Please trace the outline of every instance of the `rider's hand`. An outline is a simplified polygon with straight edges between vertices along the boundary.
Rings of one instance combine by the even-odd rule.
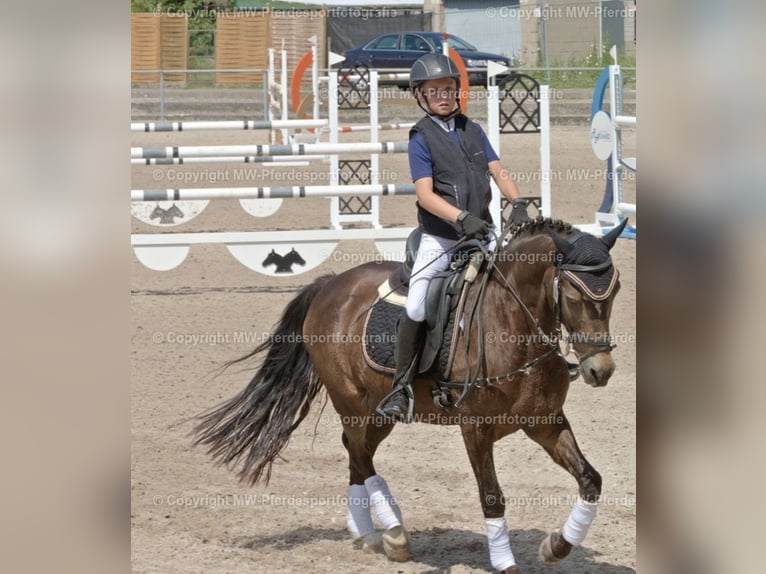
[[[491,227],[488,222],[473,215],[465,211],[458,216],[457,222],[461,225],[464,237],[471,239],[483,239],[487,237],[491,231]]]
[[[511,214],[510,215],[510,223],[520,223],[530,218],[529,217],[527,211],[527,207],[530,200],[518,198],[513,201]]]

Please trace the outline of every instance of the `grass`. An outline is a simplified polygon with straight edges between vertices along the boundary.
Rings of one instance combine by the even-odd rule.
[[[555,61],[547,67],[558,69],[552,70],[539,70],[531,65],[527,70],[522,62],[518,67],[519,71],[527,74],[533,77],[541,83],[545,83],[556,88],[593,88],[602,70],[614,62],[608,50],[609,43],[608,38],[603,42],[604,48],[600,53],[594,44],[590,54],[580,59],[573,59],[565,63]],[[623,69],[624,86],[636,87],[636,60],[634,55],[618,54],[618,62]],[[592,68],[589,70],[580,70],[576,68]],[[543,67],[539,62],[537,68]]]

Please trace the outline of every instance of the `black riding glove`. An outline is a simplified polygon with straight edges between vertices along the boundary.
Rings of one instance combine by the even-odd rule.
[[[473,215],[466,211],[464,211],[458,216],[457,221],[461,225],[464,236],[469,239],[483,239],[487,237],[491,231],[491,227],[488,222]]]
[[[527,211],[529,200],[519,198],[513,201],[513,205],[512,210],[510,216],[510,222],[515,224],[516,223],[520,223],[530,218],[529,217]]]

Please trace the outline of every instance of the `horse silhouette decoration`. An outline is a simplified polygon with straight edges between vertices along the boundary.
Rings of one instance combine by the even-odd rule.
[[[600,239],[579,231],[566,223],[540,217],[512,226],[503,234],[508,239],[489,255],[485,268],[468,289],[464,315],[450,382],[422,373],[414,383],[414,421],[459,426],[478,487],[493,568],[507,574],[522,573],[513,555],[505,519],[505,499],[497,478],[493,457],[493,443],[520,429],[576,479],[580,493],[562,527],[546,534],[539,547],[539,559],[548,566],[566,557],[574,547],[582,543],[595,517],[602,484],[601,477],[582,454],[563,409],[571,377],[558,343],[564,326],[578,360],[582,380],[595,388],[606,385],[615,368],[608,322],[620,280],[609,253],[628,220]],[[399,505],[372,462],[377,449],[396,423],[375,413],[375,407],[391,390],[391,374],[374,370],[363,357],[364,314],[379,299],[378,288],[398,267],[399,263],[378,261],[360,265],[338,275],[324,275],[305,287],[286,307],[270,339],[230,365],[264,354],[263,362],[247,386],[232,399],[199,416],[194,444],[204,444],[217,463],[238,467],[240,480],[268,483],[272,466],[323,386],[341,419],[342,442],[349,456],[348,527],[354,540],[368,551],[384,552],[391,560],[404,561],[410,557],[410,540]],[[452,406],[438,406],[431,398],[431,384],[437,384],[452,397]],[[373,524],[373,512],[381,529]]]
[[[174,202],[168,209],[164,209],[157,205],[150,215],[150,219],[160,219],[159,224],[175,224],[174,218],[183,218],[184,214],[178,206]]]
[[[294,248],[284,256],[279,254],[273,249],[269,253],[262,263],[262,267],[267,267],[270,265],[276,265],[275,273],[294,273],[292,267],[295,263],[302,266],[307,263]]]

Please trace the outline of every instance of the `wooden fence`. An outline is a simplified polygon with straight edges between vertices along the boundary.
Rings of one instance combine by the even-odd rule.
[[[186,15],[143,13],[131,13],[131,71],[170,69],[186,69],[188,58],[188,23]],[[159,81],[159,74],[143,73],[132,73],[131,81],[135,83],[155,83]],[[164,74],[164,79],[167,83],[185,85],[188,74],[183,73]]]
[[[320,66],[325,66],[326,16],[324,10],[271,10],[223,13],[217,15],[215,33],[215,68],[219,70],[266,69],[268,64],[268,48],[281,50],[284,45],[288,58],[288,69],[293,69],[301,56],[311,48],[308,38],[316,37],[321,57]],[[188,69],[189,33],[186,15],[143,13],[133,13],[131,20],[131,68],[133,70]],[[260,83],[263,78],[262,73],[238,73],[216,72],[216,84],[243,84]],[[159,74],[132,73],[132,83],[155,83],[159,81]],[[165,74],[164,78],[168,83],[185,84],[187,74]]]

